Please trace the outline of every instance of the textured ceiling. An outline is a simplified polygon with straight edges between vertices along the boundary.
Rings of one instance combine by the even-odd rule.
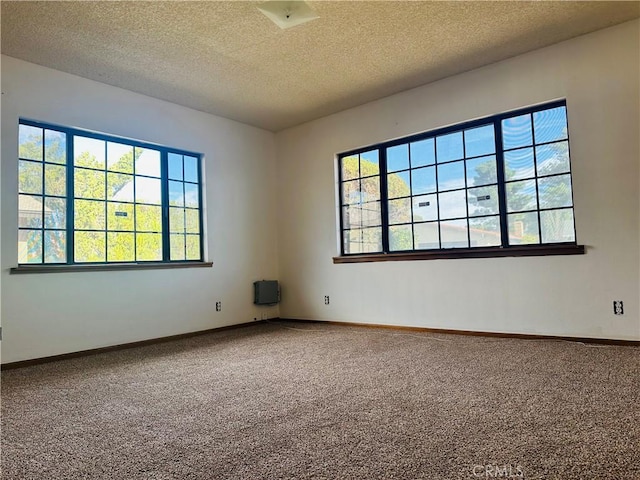
[[[1,45],[3,54],[239,121],[276,131],[404,90],[631,19],[640,17],[640,2],[504,1],[447,2],[399,1],[309,1],[320,18],[282,31],[256,8],[261,2],[242,1],[168,2],[124,1],[66,2],[1,1]]]

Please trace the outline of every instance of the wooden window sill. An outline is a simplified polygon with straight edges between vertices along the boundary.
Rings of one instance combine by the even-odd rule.
[[[63,264],[57,265],[52,264],[44,265],[21,265],[10,269],[11,274],[55,273],[82,272],[107,271],[144,270],[164,269],[187,268],[205,268],[212,267],[212,262],[199,262],[174,262],[170,263],[158,262],[123,263],[103,264],[89,264],[67,265]]]
[[[394,261],[427,260],[473,258],[517,257],[530,256],[571,255],[585,254],[585,245],[559,244],[557,245],[538,245],[514,246],[506,248],[500,247],[491,247],[456,249],[436,250],[430,251],[368,254],[358,254],[333,257],[333,264],[375,262]]]

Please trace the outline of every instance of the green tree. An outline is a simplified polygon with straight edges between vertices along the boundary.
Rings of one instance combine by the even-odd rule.
[[[28,203],[26,199],[30,198],[30,205],[44,205],[44,223],[41,215],[28,223],[21,221],[21,227],[45,228],[44,237],[37,229],[27,233],[27,257],[39,259],[43,241],[47,258],[57,258],[64,261],[66,249],[66,223],[71,221],[76,229],[74,243],[76,260],[92,262],[110,261],[162,260],[162,235],[153,233],[138,234],[134,245],[134,229],[156,232],[162,232],[161,206],[141,205],[136,206],[132,203],[134,154],[138,158],[145,151],[141,148],[130,149],[109,166],[109,172],[105,171],[104,160],[86,151],[76,156],[73,164],[83,166],[74,171],[74,197],[83,197],[74,201],[74,219],[66,219],[66,200],[51,195],[66,197],[66,148],[64,135],[51,130],[44,130],[47,141],[43,146],[43,130],[30,128],[34,132],[19,141],[19,157],[29,161],[19,161],[19,189],[24,206]],[[106,199],[117,200],[119,193],[130,189],[131,197],[126,201],[105,203]],[[107,230],[106,239],[104,233],[87,230]],[[21,216],[26,218],[24,210],[20,205]],[[110,230],[125,230],[118,233]],[[108,260],[104,255],[108,250]]]

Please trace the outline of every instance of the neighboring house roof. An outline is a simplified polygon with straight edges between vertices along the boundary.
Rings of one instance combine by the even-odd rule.
[[[38,213],[42,212],[43,206],[41,199],[42,197],[35,196],[29,195],[24,195],[23,192],[19,191],[20,194],[23,194],[20,198],[19,205],[19,213]],[[51,212],[51,209],[44,204],[44,212]]]

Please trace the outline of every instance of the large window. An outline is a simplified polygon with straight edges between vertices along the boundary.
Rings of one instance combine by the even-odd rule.
[[[566,106],[563,101],[451,127],[365,148],[339,155],[342,255],[436,251],[456,249],[506,248],[527,245],[576,244],[573,209]]]
[[[200,156],[196,154],[93,133],[21,120],[19,126],[19,221],[18,264],[70,264],[202,261],[202,217]]]

